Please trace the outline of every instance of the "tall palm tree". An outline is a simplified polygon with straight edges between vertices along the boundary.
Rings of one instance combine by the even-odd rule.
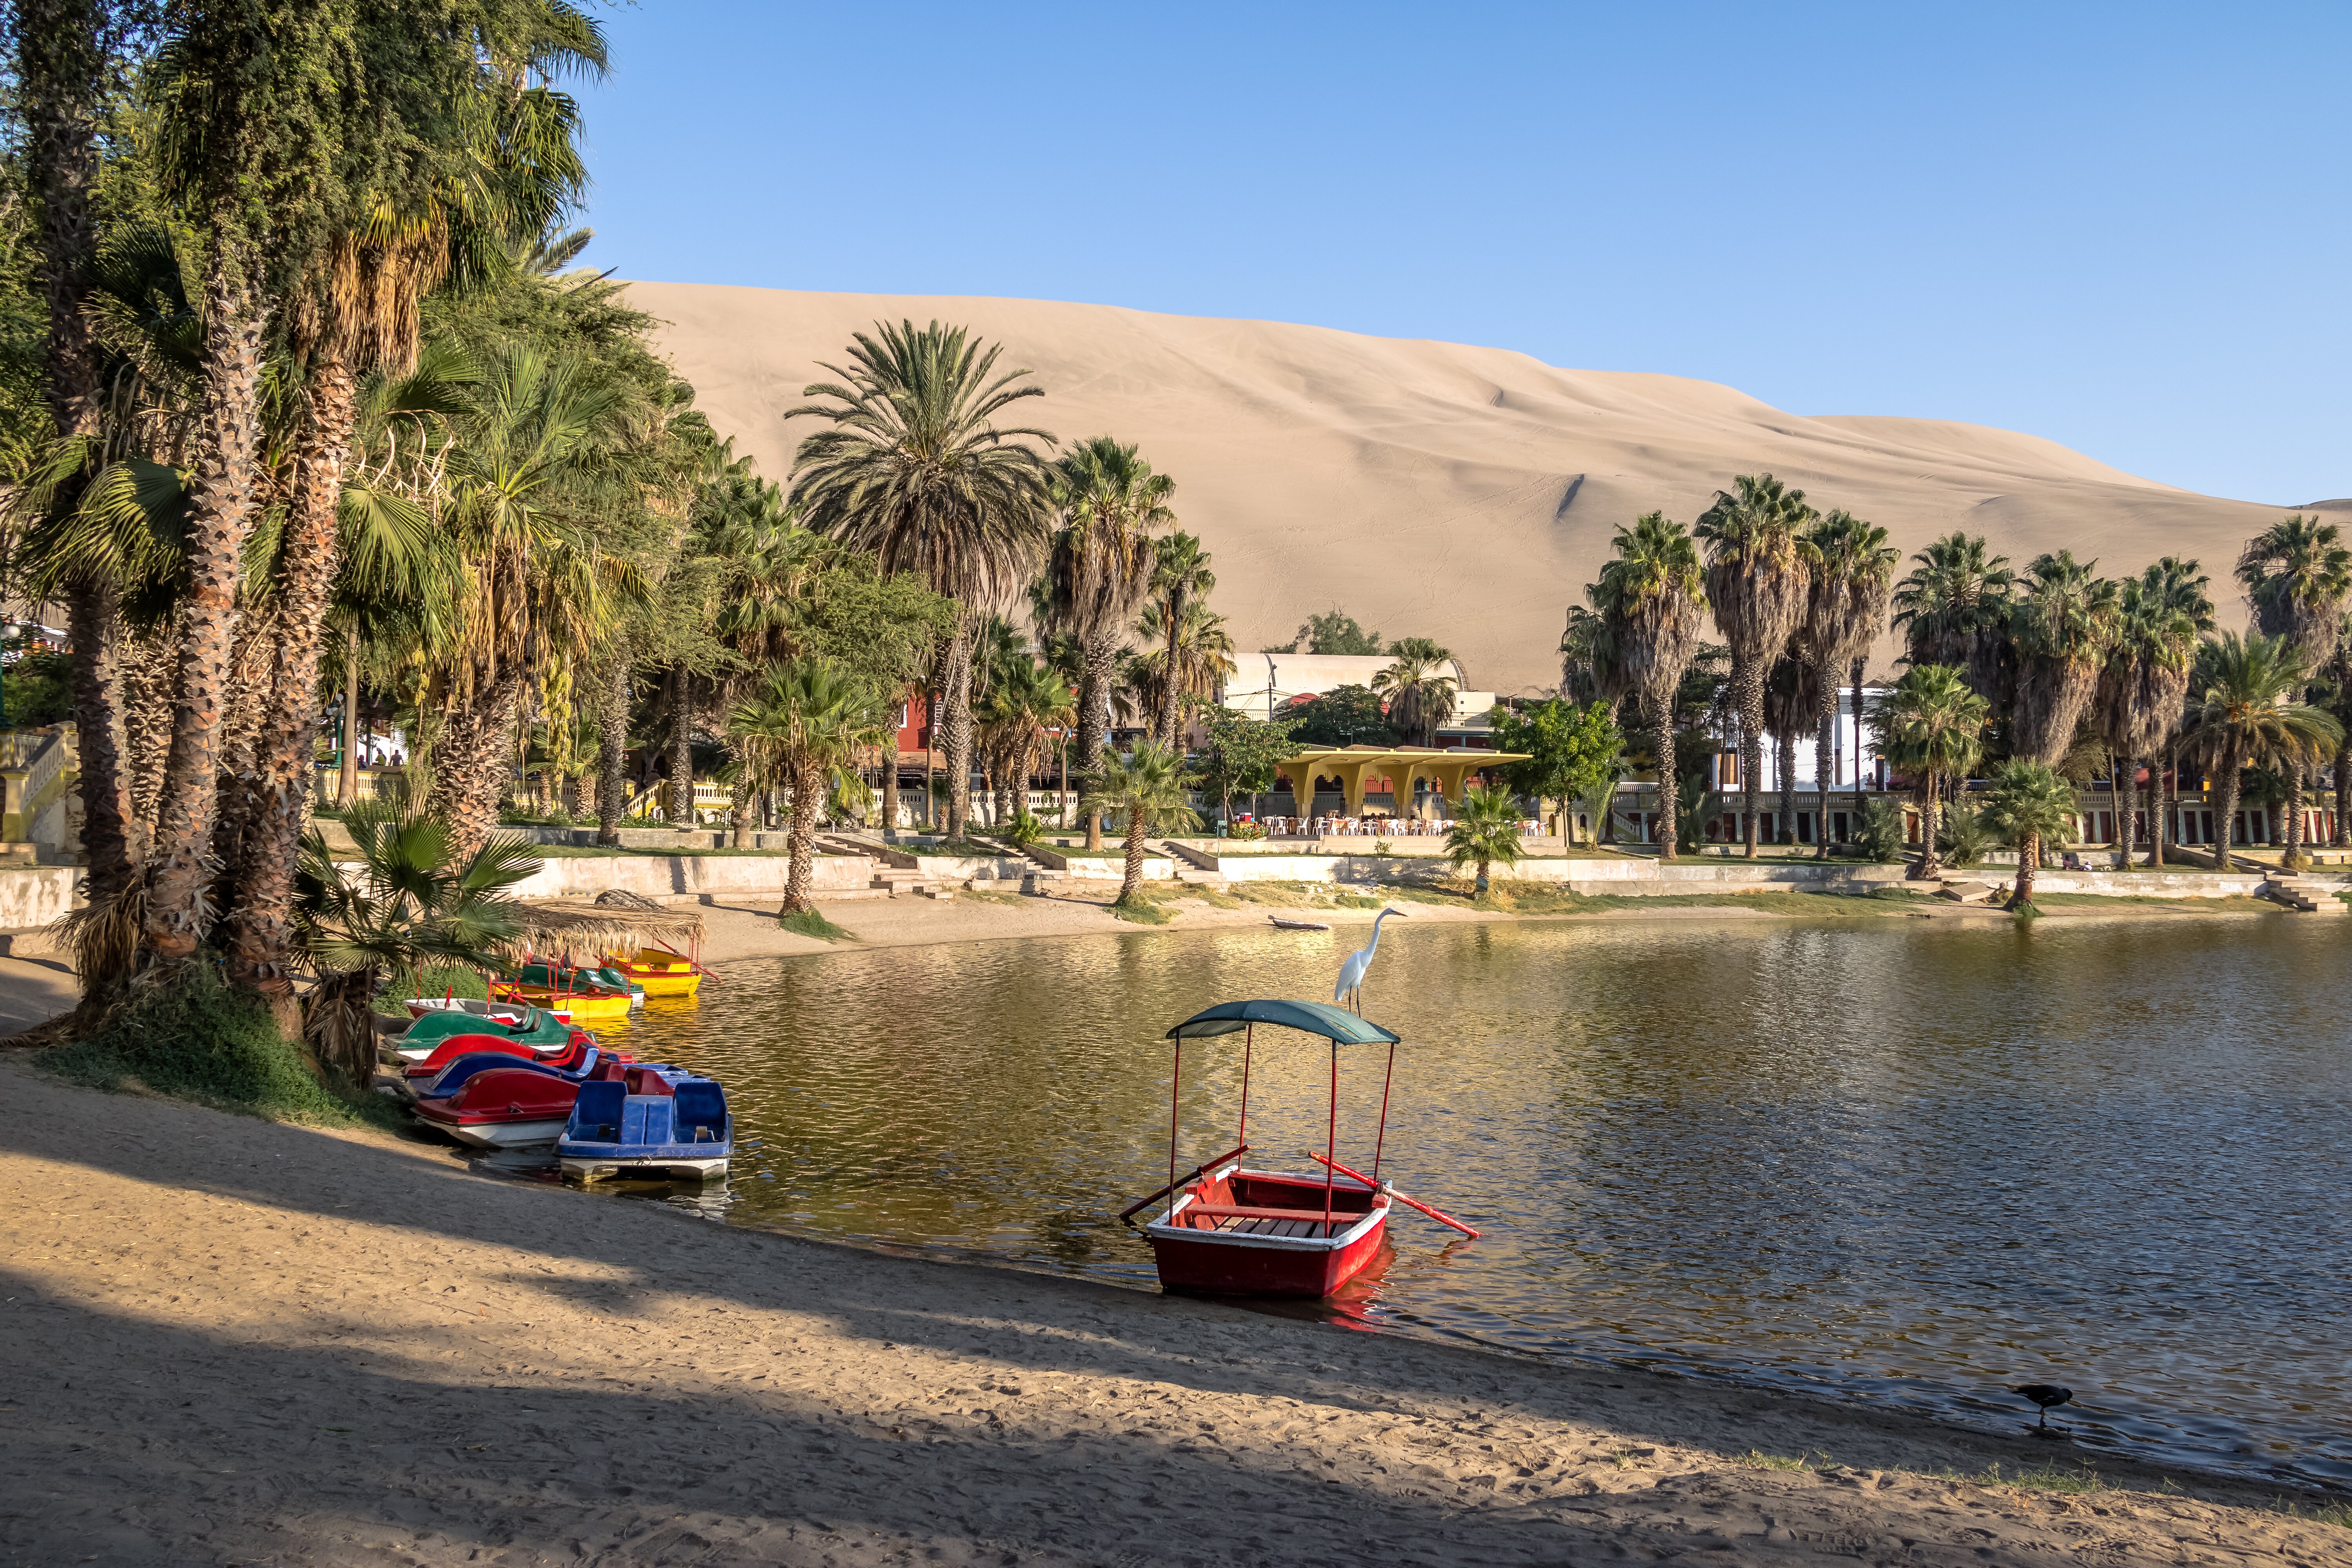
[[[875,554],[884,574],[912,572],[965,608],[946,653],[939,683],[950,777],[949,832],[964,832],[971,761],[971,642],[982,616],[1010,606],[1028,581],[1046,542],[1052,509],[1047,463],[1027,440],[1052,447],[1055,437],[1035,427],[997,428],[993,418],[1022,398],[1043,395],[1025,370],[994,373],[1001,347],[981,343],[961,328],[916,327],[909,321],[856,335],[848,368],[824,366],[837,380],[808,385],[803,395],[831,399],[791,411],[828,422],[798,447],[792,476],[810,526]]]
[[[1757,858],[1759,840],[1758,804],[1764,721],[1764,684],[1773,661],[1781,657],[1804,620],[1811,575],[1801,539],[1817,516],[1798,490],[1788,489],[1773,475],[1740,475],[1700,519],[1693,535],[1706,546],[1706,594],[1712,617],[1732,650],[1732,698],[1740,721],[1740,760],[1746,855]]]
[[[1922,784],[1923,856],[1914,874],[1923,879],[1938,868],[1937,833],[1943,787],[1948,783],[1965,780],[1981,757],[1990,703],[1968,686],[1958,667],[1929,664],[1911,667],[1879,702],[1875,719],[1879,744],[1889,762]]]
[[[1124,759],[1108,755],[1091,784],[1081,807],[1098,818],[1106,814],[1123,817],[1125,825],[1125,860],[1122,885],[1117,904],[1130,905],[1140,887],[1145,859],[1145,838],[1150,832],[1198,826],[1198,817],[1189,805],[1181,759],[1167,749],[1144,741]]]
[[[1864,658],[1886,625],[1897,551],[1889,543],[1886,531],[1841,510],[1832,510],[1807,533],[1806,547],[1811,567],[1804,620],[1796,637],[1796,654],[1811,677],[1811,693],[1818,705],[1815,717],[1817,796],[1815,859],[1827,859],[1831,852],[1830,796],[1832,788],[1840,678]],[[1856,776],[1861,777],[1860,756],[1856,757]]]
[[[1139,608],[1149,595],[1159,561],[1153,533],[1175,518],[1167,503],[1175,485],[1138,456],[1138,448],[1104,435],[1079,444],[1054,464],[1051,494],[1061,521],[1049,547],[1045,605],[1052,629],[1076,638],[1082,655],[1077,747],[1082,773],[1090,776],[1109,741],[1118,652]],[[1102,846],[1100,815],[1088,813],[1087,847],[1098,850]]]
[[[2352,550],[2341,544],[2338,526],[2294,513],[2248,543],[2236,564],[2235,574],[2253,608],[2256,626],[2264,635],[2286,638],[2315,674],[2325,669],[2336,658],[2347,598],[2352,595]],[[2289,766],[2284,863],[2297,870],[2306,862],[2302,851],[2304,798],[2308,763]]]
[[[850,776],[860,752],[877,743],[877,731],[871,718],[875,699],[824,660],[803,656],[772,667],[763,683],[730,712],[727,728],[741,748],[742,765],[759,787],[782,787],[790,791],[789,865],[781,917],[809,910],[814,830],[828,784]]]
[[[1180,531],[1159,540],[1150,585],[1165,632],[1166,664],[1172,668],[1179,663],[1176,646],[1192,605],[1205,600],[1217,585],[1210,554],[1195,537]],[[1163,694],[1156,737],[1160,744],[1172,750],[1178,749],[1178,710],[1181,693],[1171,682]]]
[[[1391,726],[1426,747],[1433,745],[1434,731],[1452,719],[1457,701],[1457,681],[1450,668],[1454,662],[1451,653],[1426,637],[1400,640],[1391,650],[1392,663],[1374,676],[1371,689],[1388,696]]]
[[[2037,555],[2024,573],[2024,595],[2011,605],[2011,631],[2018,663],[2017,693],[2012,717],[2011,745],[2014,754],[2053,765],[2073,748],[2077,727],[2087,711],[2117,627],[2121,599],[2119,584],[2095,575],[2096,562],[2077,563],[2068,551]]]
[[[2011,910],[2023,920],[2036,913],[2032,897],[2042,844],[2065,834],[2078,807],[2074,786],[2051,766],[2020,757],[2011,759],[1995,769],[1989,779],[1985,804],[1979,812],[1979,820],[1992,835],[2016,847],[2019,856],[2018,871],[2010,904]]]
[[[1597,700],[1606,703],[1612,723],[1618,719],[1621,705],[1630,688],[1622,662],[1611,637],[1608,620],[1598,606],[1599,584],[1586,585],[1589,605],[1570,605],[1558,651],[1561,657],[1561,694],[1581,707]]]
[[[2210,603],[2200,616],[2194,601],[2181,592],[2184,579],[2193,575],[2195,564],[2168,558],[2124,583],[2119,601],[2116,636],[2100,676],[2095,697],[2095,725],[2112,750],[2121,866],[2129,867],[2135,837],[2135,784],[2139,763],[2145,760],[2151,769],[2148,816],[2152,838],[2151,865],[2162,864],[2162,826],[2156,795],[2161,787],[2162,749],[2181,724],[2198,638],[2210,621]]]
[[[2347,611],[2340,623],[2335,654],[2322,673],[2326,693],[2323,705],[2340,723],[2347,725],[2347,739],[2339,742],[2332,763],[2335,801],[2335,828],[2331,842],[2334,848],[2352,845],[2352,611]]]
[[[2295,700],[2312,677],[2305,657],[2286,638],[2225,632],[2200,650],[2185,716],[2183,737],[2219,784],[2213,869],[2228,869],[2242,771],[2249,766],[2275,765],[2295,768],[2327,753],[2344,739],[2344,727],[2326,712]]]
[[[1465,791],[1460,810],[1449,826],[1445,841],[1449,862],[1454,865],[1475,864],[1474,896],[1484,897],[1490,889],[1490,867],[1496,860],[1515,867],[1521,858],[1522,821],[1517,801],[1506,788],[1473,787]]]
[[[1598,582],[1588,591],[1602,621],[1608,641],[1629,689],[1640,698],[1643,713],[1654,725],[1657,752],[1661,860],[1675,860],[1677,780],[1675,744],[1676,695],[1698,649],[1698,634],[1706,614],[1702,570],[1696,543],[1682,525],[1653,511],[1617,530],[1611,542],[1614,558],[1603,565]]]
[[[1146,605],[1137,629],[1142,642],[1161,645],[1136,657],[1130,668],[1146,711],[1155,714],[1166,712],[1172,699],[1179,720],[1213,699],[1235,671],[1234,647],[1223,616],[1208,608],[1204,601],[1194,600],[1184,608],[1182,624],[1163,636],[1163,611],[1157,601]]]
[[[2208,594],[2210,579],[2200,572],[2198,560],[2166,555],[2143,572],[2144,612],[2161,621],[2177,615],[2194,629],[2185,650],[2193,674],[2198,641],[2215,631],[2215,607]],[[2163,763],[2160,773],[2152,767],[2147,796],[2151,840],[2150,865],[2163,865],[2166,837],[2170,832],[2179,793],[2178,754],[2183,714],[2176,710],[2163,745]]]
[[[1028,781],[1034,773],[1049,731],[1066,727],[1075,715],[1075,694],[1057,672],[1024,656],[1018,664],[1000,673],[982,714],[983,727],[996,742],[999,793],[1013,793],[1013,802],[998,810],[999,826],[1011,824],[1023,807]]]
[[[1765,686],[1765,731],[1774,743],[1779,797],[1775,842],[1783,835],[1794,844],[1795,761],[1798,738],[1813,728],[1819,708],[1815,672],[1801,658],[1790,657],[1775,661]]]
[[[1991,553],[1984,538],[1957,531],[1937,540],[1913,557],[1915,564],[1893,594],[1894,625],[1904,632],[1908,660],[1914,665],[1935,663],[1958,667],[1970,687],[1998,708],[2003,707],[2002,666],[2010,652],[2011,608],[2017,584],[2007,557]]]

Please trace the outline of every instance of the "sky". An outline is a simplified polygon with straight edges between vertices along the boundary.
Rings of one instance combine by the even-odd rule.
[[[2272,505],[2352,496],[2352,117],[2336,89],[2352,61],[2352,5],[805,5],[791,0],[651,0],[603,9],[613,70],[581,86],[593,175],[589,260],[627,278],[803,289],[1054,299],[1500,346],[1567,368],[1668,373],[1728,384],[1790,412],[1946,418],[2031,432],[2162,483]]]

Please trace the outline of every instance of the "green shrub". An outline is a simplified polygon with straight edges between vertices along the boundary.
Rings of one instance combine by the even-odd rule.
[[[1904,814],[1897,804],[1882,796],[1870,800],[1866,805],[1857,842],[1866,857],[1876,863],[1892,864],[1902,860],[1906,852]]]
[[[1962,868],[1977,866],[1994,841],[1994,836],[1983,823],[1978,808],[1958,801],[1948,805],[1940,819],[1937,837],[1938,850],[1948,865]]]
[[[810,938],[830,942],[845,940],[855,940],[853,934],[832,921],[817,910],[812,908],[801,911],[780,914],[778,923],[782,929]]]
[[[70,654],[32,651],[25,653],[0,674],[0,706],[5,706],[5,722],[10,728],[39,727],[63,722],[72,717],[70,685]]]
[[[70,1082],[109,1090],[138,1089],[289,1121],[345,1123],[397,1117],[387,1100],[362,1091],[348,1097],[334,1092],[318,1079],[299,1047],[284,1039],[259,1002],[227,990],[210,963],[204,963],[182,984],[159,986],[134,996],[91,1038],[54,1047],[37,1058],[40,1066]]]

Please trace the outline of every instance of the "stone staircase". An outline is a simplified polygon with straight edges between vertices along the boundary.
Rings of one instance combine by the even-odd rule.
[[[1029,868],[1024,871],[1021,881],[1021,892],[1030,896],[1047,896],[1055,886],[1069,882],[1070,879],[1060,856],[1033,845],[1021,847],[1020,854]]]
[[[1173,865],[1176,880],[1181,884],[1223,887],[1226,879],[1220,874],[1217,856],[1175,840],[1161,840],[1156,847],[1170,858]]]
[[[909,894],[937,900],[953,899],[955,888],[939,883],[922,865],[920,858],[903,852],[883,842],[878,834],[843,832],[819,834],[814,841],[819,849],[832,853],[869,857],[882,866],[868,886],[893,898]]]
[[[2343,913],[2347,907],[2330,888],[2314,886],[2300,876],[2276,868],[2264,868],[2266,878],[2256,896],[2269,900],[2296,912],[2317,913],[2328,910]]]

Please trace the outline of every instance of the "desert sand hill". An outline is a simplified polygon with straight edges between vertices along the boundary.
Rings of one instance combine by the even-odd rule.
[[[661,337],[717,425],[779,479],[812,421],[787,421],[824,359],[841,363],[851,333],[879,319],[958,321],[1006,346],[1002,365],[1029,367],[1047,395],[1018,405],[1023,418],[1069,440],[1112,432],[1178,479],[1177,511],[1215,552],[1217,598],[1244,649],[1287,639],[1307,614],[1339,604],[1386,636],[1429,634],[1460,654],[1473,684],[1506,691],[1537,690],[1558,680],[1555,650],[1565,610],[1594,574],[1613,527],[1652,508],[1691,521],[1735,473],[1768,468],[1824,507],[1843,506],[1887,527],[1906,553],[1954,527],[1981,532],[2018,562],[2063,547],[2120,574],[2167,552],[2200,556],[2222,587],[2239,546],[2284,509],[2206,497],[2132,477],[2040,437],[1917,418],[1791,416],[1721,384],[1663,375],[1563,370],[1508,350],[1369,337],[1295,324],[1173,317],[1106,306],[999,299],[829,294],[638,282],[631,300],[667,322]]]

